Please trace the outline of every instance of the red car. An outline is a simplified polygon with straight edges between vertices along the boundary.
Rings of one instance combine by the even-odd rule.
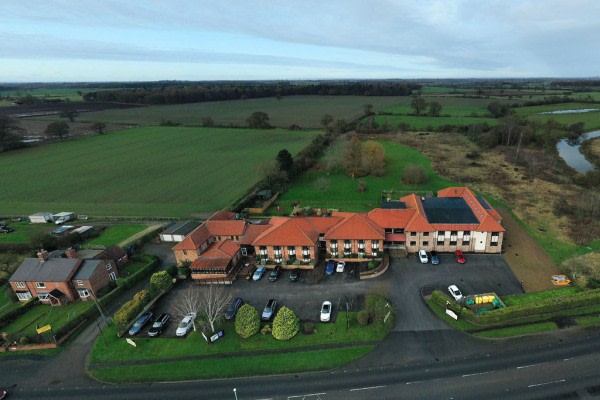
[[[455,256],[456,260],[459,264],[463,264],[466,263],[466,260],[461,250],[456,250],[455,252]]]

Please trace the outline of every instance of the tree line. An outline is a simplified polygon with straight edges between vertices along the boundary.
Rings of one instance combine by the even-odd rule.
[[[82,98],[86,101],[115,102],[133,103],[153,105],[166,104],[176,104],[215,101],[230,100],[241,100],[253,98],[275,97],[281,100],[284,96],[303,95],[325,95],[336,96],[341,95],[376,96],[408,96],[415,90],[419,90],[421,86],[417,83],[398,81],[358,81],[354,82],[299,82],[295,83],[287,82],[268,83],[260,82],[236,82],[188,83],[183,84],[163,83],[159,85],[142,84],[138,87],[96,91],[84,93]]]

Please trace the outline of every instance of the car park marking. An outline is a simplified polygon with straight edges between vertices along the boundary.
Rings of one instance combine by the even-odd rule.
[[[528,386],[530,388],[545,385],[553,384],[558,383],[562,383],[566,381],[565,379],[561,379],[561,380],[546,382],[536,384],[532,384]]]
[[[383,388],[387,386],[385,385],[378,385],[380,386],[376,386],[360,388],[350,389],[351,393],[353,391],[370,390],[374,389]]]

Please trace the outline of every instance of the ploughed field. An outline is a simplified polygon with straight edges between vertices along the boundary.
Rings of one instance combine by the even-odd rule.
[[[22,215],[42,211],[56,212],[65,210],[93,216],[143,216],[186,217],[198,212],[212,211],[223,208],[242,195],[258,180],[257,165],[266,160],[274,160],[278,152],[284,148],[294,155],[309,143],[317,133],[303,131],[165,127],[142,127],[6,153],[0,157],[0,180],[4,189],[0,192],[0,210],[6,215]]]

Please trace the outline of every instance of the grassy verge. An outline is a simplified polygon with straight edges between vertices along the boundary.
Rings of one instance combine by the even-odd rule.
[[[588,316],[575,318],[575,320],[578,326],[583,327],[589,327],[596,326],[600,325],[600,316],[596,315],[594,316]]]
[[[488,330],[475,333],[472,335],[485,338],[499,338],[506,337],[517,336],[534,333],[551,331],[557,329],[556,323],[552,322],[544,322],[540,323],[515,326]]]
[[[176,362],[168,362],[157,364],[129,366],[98,368],[91,371],[92,375],[97,379],[104,381],[117,382],[153,381],[162,380],[176,380],[238,377],[243,376],[278,374],[331,369],[342,365],[354,359],[362,357],[375,347],[371,345],[336,349],[307,351],[287,353],[283,355],[239,356],[213,359]]]
[[[364,342],[381,340],[388,333],[383,327],[377,324],[371,324],[365,327],[359,326],[356,321],[356,313],[350,313],[350,329],[346,330],[346,316],[340,315],[334,323],[315,323],[316,333],[309,335],[299,333],[289,341],[278,341],[271,336],[258,334],[246,339],[241,339],[235,332],[234,324],[230,322],[224,322],[221,327],[226,333],[223,338],[214,344],[208,345],[199,333],[192,333],[186,339],[166,338],[144,338],[134,339],[137,347],[133,348],[122,338],[116,337],[116,327],[108,327],[104,333],[108,346],[101,340],[97,340],[92,350],[91,357],[91,362],[100,362],[142,360],[152,360],[193,356],[238,354],[245,352],[292,349],[310,346],[355,342]]]
[[[456,329],[466,331],[470,331],[478,328],[477,326],[472,324],[467,321],[461,319],[455,320],[445,313],[445,309],[433,301],[429,299],[426,303],[432,312],[445,322]]]
[[[103,246],[107,248],[117,244],[142,231],[147,228],[146,226],[140,225],[121,225],[109,227],[103,231],[101,235],[95,238],[85,242],[84,247],[89,246]]]
[[[506,306],[510,307],[511,306],[521,305],[521,304],[534,302],[551,298],[555,298],[576,293],[582,290],[578,288],[572,286],[568,286],[546,291],[537,292],[533,293],[519,294],[503,297],[502,300]]]

